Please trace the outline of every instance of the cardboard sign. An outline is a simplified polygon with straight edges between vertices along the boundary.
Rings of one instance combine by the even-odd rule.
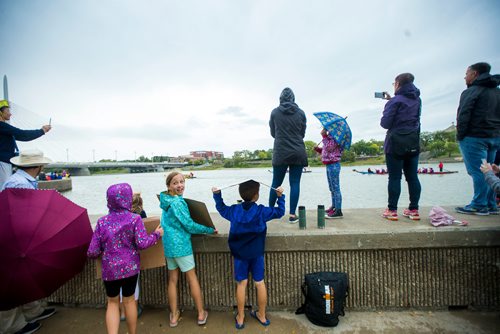
[[[203,202],[185,198],[184,200],[186,201],[192,219],[197,223],[205,226],[210,227],[215,229],[215,227],[212,220],[205,203]]]
[[[166,264],[162,242],[161,238],[157,243],[149,248],[140,251],[140,269],[142,270],[155,268],[160,267],[164,267]],[[143,219],[144,224],[148,234],[152,233],[160,223],[160,217],[152,217]],[[96,268],[97,278],[102,279],[102,260],[100,257],[96,262]]]

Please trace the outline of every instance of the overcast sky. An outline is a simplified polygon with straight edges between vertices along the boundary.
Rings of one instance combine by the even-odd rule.
[[[84,161],[106,159],[133,159],[142,155],[182,155],[194,150],[217,150],[230,157],[235,150],[273,148],[268,123],[270,111],[278,105],[280,91],[287,86],[294,90],[297,104],[305,111],[308,122],[306,140],[319,141],[320,126],[313,113],[319,111],[331,111],[348,117],[355,142],[361,139],[383,139],[385,131],[378,125],[385,101],[372,97],[375,91],[392,91],[394,76],[405,71],[413,73],[423,101],[422,131],[433,131],[446,128],[454,121],[460,93],[465,87],[463,78],[468,65],[481,61],[490,62],[493,73],[500,73],[500,0],[332,1],[251,1],[229,0],[225,1],[37,0],[0,0],[0,75],[8,75],[10,100],[15,103],[11,124],[24,128],[37,128],[52,120],[53,130],[41,139],[28,143],[19,143],[20,149],[39,147],[53,160],[66,161],[68,152],[69,160]]]

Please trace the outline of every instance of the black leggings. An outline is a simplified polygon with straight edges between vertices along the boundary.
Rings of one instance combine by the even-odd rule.
[[[107,296],[111,298],[118,296],[121,288],[123,297],[128,297],[132,296],[135,292],[138,278],[138,273],[136,275],[117,280],[109,281],[103,281],[106,291]]]

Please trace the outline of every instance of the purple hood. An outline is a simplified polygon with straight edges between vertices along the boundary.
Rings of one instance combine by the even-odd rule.
[[[117,212],[126,210],[127,211],[131,211],[132,205],[132,200],[133,194],[131,186],[127,183],[122,183],[120,184],[116,184],[109,187],[107,191],[107,206],[110,213],[114,211]]]

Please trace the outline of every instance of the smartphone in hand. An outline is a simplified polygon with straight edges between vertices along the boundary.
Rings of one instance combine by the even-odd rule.
[[[375,98],[379,98],[384,99],[385,97],[385,93],[383,92],[375,92],[374,95]]]

